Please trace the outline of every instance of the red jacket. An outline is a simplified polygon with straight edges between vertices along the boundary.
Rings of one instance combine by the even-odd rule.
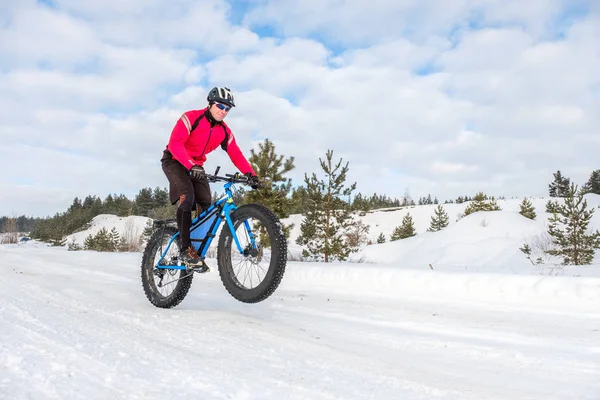
[[[249,172],[254,175],[256,174],[238,146],[234,137],[228,126],[224,122],[216,123],[213,127],[206,115],[200,120],[196,128],[191,132],[192,126],[198,117],[204,114],[207,108],[200,110],[193,110],[185,112],[176,123],[172,131],[167,147],[174,159],[180,162],[187,170],[191,169],[195,165],[203,165],[206,160],[206,155],[218,148],[227,136],[226,151],[233,163],[241,173],[245,174]]]

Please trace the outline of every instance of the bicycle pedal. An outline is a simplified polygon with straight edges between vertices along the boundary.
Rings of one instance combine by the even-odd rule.
[[[186,265],[187,269],[190,271],[200,273],[205,273],[210,271],[210,269],[207,264],[203,262],[202,264],[198,265]]]
[[[195,266],[192,270],[195,272],[199,273],[203,273],[210,272],[210,268],[206,265],[202,265],[200,266]]]

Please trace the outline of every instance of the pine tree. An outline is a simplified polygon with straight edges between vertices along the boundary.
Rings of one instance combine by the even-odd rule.
[[[133,202],[124,195],[122,194],[113,197],[116,205],[118,216],[123,217],[132,215],[133,211]]]
[[[562,176],[561,170],[557,170],[557,172],[553,174],[554,178],[553,182],[549,184],[549,197],[565,197],[569,190],[570,183],[570,179]]]
[[[169,193],[167,189],[165,188],[155,187],[152,194],[152,209],[155,209],[164,207],[170,204]]]
[[[110,244],[108,250],[109,251],[117,251],[121,242],[120,235],[118,231],[117,231],[115,227],[113,227],[110,232],[109,234]]]
[[[112,239],[108,231],[104,227],[94,236],[96,246],[95,250],[100,251],[109,251],[112,247]]]
[[[103,205],[103,213],[105,214],[109,214],[116,215],[117,213],[117,209],[116,204],[114,198],[110,193],[105,199]]]
[[[333,150],[327,150],[326,161],[319,159],[321,166],[326,176],[325,180],[319,180],[314,172],[310,178],[305,173],[305,181],[307,194],[308,208],[300,227],[301,233],[298,237],[296,243],[307,247],[303,253],[319,259],[322,255],[324,261],[328,262],[335,257],[341,261],[346,259],[352,250],[347,244],[346,233],[351,226],[352,220],[349,210],[349,205],[341,199],[349,196],[356,187],[356,182],[345,188],[345,183],[348,170],[348,163],[342,167],[342,158],[334,167],[332,164]]]
[[[401,225],[395,228],[391,236],[391,241],[395,241],[400,239],[404,239],[410,237],[415,236],[416,234],[414,223],[409,211],[403,218]]]
[[[600,170],[594,170],[590,175],[589,179],[583,187],[582,190],[585,193],[592,193],[600,195]]]
[[[589,223],[594,212],[594,208],[587,210],[587,201],[583,199],[583,191],[578,191],[576,186],[572,184],[566,194],[565,203],[558,206],[558,213],[553,214],[549,221],[548,233],[553,237],[553,242],[556,247],[546,252],[555,256],[562,256],[564,264],[582,265],[591,263],[596,249],[600,248],[600,232],[597,230],[591,233],[587,232]]]
[[[89,235],[88,235],[84,241],[84,249],[87,250],[94,250],[96,247],[95,241],[93,236],[91,234]]]
[[[253,168],[264,184],[264,187],[258,190],[248,191],[245,195],[245,201],[248,203],[259,203],[264,205],[271,209],[279,219],[287,218],[291,209],[291,200],[288,196],[291,191],[291,179],[284,176],[295,168],[294,163],[294,157],[290,157],[284,160],[284,156],[276,154],[275,145],[268,138],[263,143],[259,143],[259,150],[257,153],[253,148],[250,152],[249,161]]]
[[[404,217],[402,223],[402,238],[406,238],[411,237],[416,235],[414,224],[412,217],[408,212]]]
[[[548,200],[548,201],[546,204],[546,212],[549,213],[553,214],[558,213],[559,208],[558,203],[556,200]]]
[[[475,212],[484,211],[500,211],[501,209],[493,197],[489,201],[487,196],[482,192],[478,192],[473,199],[471,204],[470,204],[465,208],[464,215],[466,216]]]
[[[140,216],[149,216],[149,212],[154,206],[153,192],[151,188],[143,188],[138,193],[135,198],[133,209],[133,214]]]
[[[402,233],[402,226],[400,225],[395,227],[390,237],[390,241],[396,241],[400,239],[401,239]]]
[[[385,235],[382,233],[381,232],[377,238],[377,242],[378,244],[385,243],[386,241]]]
[[[434,215],[431,216],[430,226],[427,230],[433,232],[438,231],[448,226],[449,222],[449,217],[442,205],[438,205],[434,211]]]
[[[309,210],[308,201],[308,196],[306,188],[304,186],[300,186],[292,190],[291,198],[292,204],[291,214],[305,214]]]
[[[149,239],[152,235],[154,231],[154,228],[153,221],[149,219],[148,221],[147,221],[141,236],[140,241],[145,241]]]
[[[290,157],[284,160],[284,156],[276,154],[275,146],[268,138],[264,142],[259,144],[259,151],[255,152],[253,148],[250,152],[249,161],[256,173],[264,183],[264,187],[258,190],[254,190],[246,192],[244,198],[244,203],[259,203],[264,205],[270,209],[280,220],[288,217],[292,210],[292,200],[289,196],[292,186],[290,178],[286,178],[285,175],[294,169],[294,157]],[[266,231],[262,228],[261,233],[261,244],[268,246]],[[289,237],[289,232],[293,225],[283,226],[286,233],[286,237]]]
[[[524,198],[520,205],[520,214],[527,218],[534,220],[536,217],[535,209],[533,205],[529,199],[528,198]]]
[[[81,200],[77,197],[75,197],[72,204],[67,211],[69,213],[76,211],[82,210],[83,208],[83,206]]]
[[[361,211],[369,211],[369,203],[367,199],[361,194],[363,193],[358,193],[354,198],[352,202],[352,210]]]

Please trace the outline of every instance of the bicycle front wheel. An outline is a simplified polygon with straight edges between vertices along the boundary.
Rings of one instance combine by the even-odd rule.
[[[258,204],[248,204],[240,207],[230,214],[236,235],[243,251],[241,254],[229,228],[226,224],[221,231],[218,247],[218,267],[222,282],[228,292],[237,300],[247,303],[256,303],[264,300],[273,294],[281,282],[285,271],[287,259],[287,244],[282,225],[275,215],[267,208]]]

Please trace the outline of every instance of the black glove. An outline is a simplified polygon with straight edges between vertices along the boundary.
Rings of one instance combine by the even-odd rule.
[[[202,166],[198,165],[194,165],[189,171],[189,175],[192,179],[193,180],[198,181],[202,180],[206,178],[206,174],[204,169]]]
[[[249,172],[244,175],[247,177],[249,185],[250,185],[252,189],[258,189],[263,187],[264,185],[259,181],[257,176],[252,174],[252,173]]]

